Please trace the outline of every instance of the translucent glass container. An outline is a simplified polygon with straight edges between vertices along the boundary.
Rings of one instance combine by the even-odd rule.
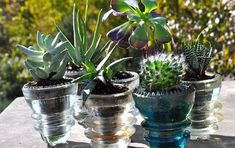
[[[54,146],[60,144],[66,143],[69,137],[71,128],[75,123],[72,115],[73,109],[73,105],[77,98],[77,84],[67,83],[63,85],[50,86],[46,87],[32,87],[27,85],[27,84],[23,86],[22,90],[26,101],[33,111],[32,117],[35,121],[34,128],[40,133],[43,140],[49,145]]]
[[[190,134],[186,129],[190,125],[189,114],[193,106],[195,94],[195,90],[191,87],[185,85],[181,85],[174,89],[168,91],[154,92],[147,92],[143,90],[139,89],[134,92],[133,96],[137,107],[139,111],[145,120],[142,122],[142,126],[145,130],[144,139],[149,142],[150,148],[184,148],[186,144],[187,139],[189,138]]]
[[[131,78],[122,79],[116,80],[111,80],[115,83],[118,84],[123,84],[133,89],[134,91],[134,89],[139,87],[139,75],[135,72],[129,71],[125,71],[133,75],[133,77]]]
[[[84,123],[86,127],[85,134],[91,141],[91,146],[94,148],[127,148],[130,141],[130,137],[135,133],[135,129],[133,126],[136,122],[135,114],[136,110],[132,96],[131,90],[125,91],[127,92],[117,94],[109,95],[90,95],[85,104],[87,110],[88,116],[85,120]]]
[[[197,139],[207,139],[211,136],[209,135],[212,134],[218,129],[218,127],[217,123],[223,119],[223,117],[218,111],[222,108],[222,104],[218,101],[218,99],[220,92],[221,86],[221,82],[222,80],[220,75],[216,75],[213,79],[204,80],[200,81],[183,81],[183,83],[188,84],[192,84],[195,88],[196,89],[195,102],[192,111],[190,115],[190,119],[192,120],[192,123],[189,129],[191,132],[191,138],[192,140]]]
[[[76,120],[80,125],[84,126],[83,122],[87,115],[86,110],[83,105],[82,102],[83,104],[82,94],[81,94],[83,89],[84,89],[85,86],[83,82],[79,82],[78,84],[77,82],[78,87],[77,96],[78,94],[77,100],[75,102],[73,110],[73,115]],[[80,70],[66,71],[65,75],[63,76],[66,78],[76,79],[77,78],[84,74],[86,72],[82,69]]]

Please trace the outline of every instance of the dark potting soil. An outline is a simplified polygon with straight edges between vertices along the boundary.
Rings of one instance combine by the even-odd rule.
[[[112,79],[115,80],[126,79],[134,77],[134,75],[133,75],[129,72],[124,71],[120,71],[118,72],[114,75]]]
[[[204,75],[201,77],[197,76],[199,77],[197,77],[189,75],[185,75],[183,78],[184,81],[200,81],[205,80],[212,79],[216,76],[212,76]]]
[[[57,80],[46,80],[34,81],[30,82],[25,86],[32,87],[37,87],[35,86],[42,87],[51,86],[56,85],[60,85],[65,84],[72,81],[70,80],[72,79],[61,79]]]
[[[92,92],[92,94],[104,95],[108,95],[113,94],[122,93],[128,90],[128,88],[123,86],[115,85],[114,85],[110,83],[104,84],[101,82],[100,82],[96,84],[95,88]]]

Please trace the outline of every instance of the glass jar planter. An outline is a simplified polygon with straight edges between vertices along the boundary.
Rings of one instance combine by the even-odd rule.
[[[41,135],[42,139],[48,144],[52,146],[59,144],[64,144],[68,140],[70,133],[71,128],[75,123],[75,122],[72,116],[73,109],[72,108],[74,103],[77,98],[77,84],[69,83],[64,84],[43,87],[37,86],[31,86],[27,84],[23,86],[22,90],[27,103],[33,111],[32,118],[36,120],[34,127]]]
[[[197,139],[207,139],[211,136],[209,135],[212,134],[218,129],[218,127],[217,123],[223,119],[223,116],[219,113],[218,112],[222,107],[222,105],[218,100],[219,95],[221,87],[221,83],[222,79],[220,75],[215,75],[215,77],[211,79],[199,81],[183,81],[183,83],[188,84],[190,84],[194,86],[196,90],[195,98],[195,102],[192,111],[190,115],[190,119],[192,120],[192,124],[189,129],[191,132],[191,138],[192,140]]]
[[[150,148],[184,148],[187,140],[190,134],[186,129],[191,123],[188,117],[191,110],[193,106],[195,94],[195,90],[191,87],[185,85],[181,85],[174,89],[168,91],[154,92],[147,92],[141,89],[136,90],[133,95],[136,105],[145,120],[142,122],[142,126],[145,130],[144,139],[149,142]]]
[[[134,91],[134,89],[139,87],[139,75],[135,72],[130,71],[126,71],[126,72],[131,74],[133,77],[124,79],[116,79],[111,81],[114,83],[119,84],[123,84],[133,89]]]
[[[102,148],[106,147],[113,148],[127,148],[130,141],[130,137],[135,133],[135,129],[133,126],[136,122],[135,114],[134,116],[133,113],[136,109],[134,106],[134,102],[132,96],[132,92],[130,88],[128,91],[121,93],[109,95],[97,95],[91,94],[85,103],[87,110],[88,116],[85,120],[84,123],[86,127],[85,134],[91,141],[91,146],[95,148]]]
[[[77,94],[78,95],[77,99],[74,104],[73,111],[73,116],[80,125],[84,126],[83,122],[87,115],[86,110],[83,105],[82,102],[83,102],[82,95],[81,93],[85,86],[83,82],[79,82],[77,83],[78,87]],[[64,77],[66,78],[75,79],[79,77],[85,73],[86,72],[82,69],[78,70],[67,70],[65,73]]]

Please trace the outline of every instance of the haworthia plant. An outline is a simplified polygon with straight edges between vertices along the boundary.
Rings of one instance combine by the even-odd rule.
[[[149,91],[156,91],[168,89],[178,84],[179,84],[181,78],[183,73],[183,58],[179,56],[167,55],[162,53],[147,58],[143,60],[142,65],[141,75],[142,79],[142,87]]]
[[[112,9],[112,10],[107,12],[104,16],[104,19],[107,19],[108,15],[110,15],[113,11],[113,14],[120,13],[128,16],[127,17],[128,21],[121,25],[115,28],[110,30],[106,35],[112,40],[118,42],[120,47],[128,48],[127,44],[128,45],[134,48],[139,49],[147,48],[161,44],[171,41],[171,34],[167,26],[167,22],[166,18],[159,16],[154,10],[159,6],[155,0],[140,0],[142,1],[134,0],[111,0],[110,4]],[[144,5],[144,10],[140,8]]]
[[[199,39],[201,39],[201,33],[198,38],[195,42],[188,42],[184,43],[182,48],[181,50],[184,56],[186,61],[185,61],[187,65],[186,72],[187,77],[191,77],[191,79],[193,79],[200,80],[204,78],[206,74],[206,71],[209,65],[212,58],[212,53],[213,49],[210,44],[209,42],[203,43],[203,41]],[[208,46],[206,46],[206,43],[208,43]]]
[[[89,60],[95,63],[98,61],[104,51],[110,49],[107,49],[111,43],[111,41],[109,41],[104,45],[101,48],[101,39],[100,30],[102,15],[102,10],[100,11],[98,16],[97,18],[95,30],[93,34],[93,37],[91,41],[88,40],[88,34],[89,32],[87,26],[87,18],[88,0],[86,0],[86,4],[85,15],[83,18],[79,10],[76,9],[76,5],[74,5],[73,10],[73,28],[74,44],[71,43],[59,27],[57,25],[57,28],[61,34],[61,40],[64,41],[68,42],[67,46],[66,47],[68,50],[70,58],[72,62],[73,63],[79,67],[80,67],[82,62],[86,60]]]
[[[65,72],[65,68],[68,61],[67,55],[67,51],[65,47],[67,43],[66,41],[60,41],[60,37],[61,33],[58,33],[54,39],[51,35],[47,35],[40,33],[38,30],[37,35],[37,42],[38,48],[35,48],[31,46],[27,47],[26,47],[22,45],[17,45],[17,46],[21,51],[27,55],[27,59],[25,62],[25,64],[32,76],[36,81],[45,80],[55,80],[62,79],[63,76]]]

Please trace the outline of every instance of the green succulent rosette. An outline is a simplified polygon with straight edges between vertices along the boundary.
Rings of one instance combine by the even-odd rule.
[[[130,47],[137,49],[147,49],[150,47],[160,44],[166,43],[171,41],[171,34],[167,26],[167,22],[166,18],[162,17],[154,11],[158,6],[157,2],[154,0],[141,0],[140,2],[136,0],[111,0],[110,2],[111,10],[104,15],[105,20],[110,14],[119,15],[119,14],[126,15],[128,21],[110,30],[106,35],[113,41],[118,42],[119,47],[126,48]]]

